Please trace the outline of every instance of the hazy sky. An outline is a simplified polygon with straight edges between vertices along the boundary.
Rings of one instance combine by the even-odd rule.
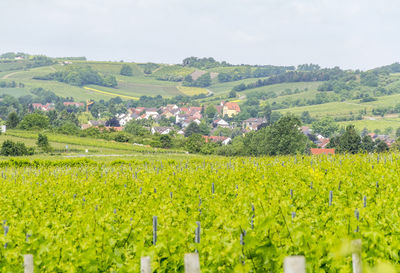
[[[186,56],[211,57],[237,64],[243,63],[258,64],[293,65],[304,63],[317,63],[324,67],[339,66],[343,68],[358,68],[365,69],[400,61],[400,1],[396,0],[200,0],[0,0],[0,52],[17,51],[54,56],[84,56],[93,60],[118,60],[144,62],[180,63]]]

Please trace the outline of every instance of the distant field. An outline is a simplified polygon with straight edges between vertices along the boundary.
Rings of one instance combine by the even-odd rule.
[[[218,94],[229,93],[232,89],[233,87],[242,83],[249,84],[247,83],[252,83],[260,79],[262,80],[266,78],[248,78],[250,79],[246,79],[237,81],[222,83],[217,83],[213,84],[209,87],[208,88],[216,94]]]
[[[365,107],[368,111],[372,110],[372,107],[349,102],[332,102],[330,103],[299,107],[295,107],[287,109],[277,110],[282,113],[289,112],[300,116],[303,111],[309,111],[310,115],[317,118],[321,118],[328,115],[332,117],[339,116],[345,116],[350,115],[351,111],[354,114],[358,114],[359,110],[364,110]]]
[[[318,86],[323,82],[296,82],[294,83],[287,83],[277,84],[251,89],[246,90],[242,92],[239,93],[242,94],[249,94],[257,92],[264,92],[262,93],[274,92],[278,95],[280,94],[287,89],[294,91],[295,89],[304,90],[306,89],[310,91],[317,91]],[[272,99],[270,100],[274,100],[276,99]],[[300,95],[301,97],[301,94],[297,94]]]
[[[191,87],[181,86],[177,86],[178,90],[184,94],[190,96],[201,94],[206,94],[208,93],[207,89],[203,88]]]
[[[65,148],[65,144],[70,148],[74,147],[78,149],[85,151],[85,149],[89,149],[89,151],[103,153],[105,152],[110,153],[136,153],[138,152],[165,153],[169,152],[174,153],[184,153],[183,151],[175,150],[169,150],[140,146],[136,146],[130,143],[123,143],[101,139],[97,139],[85,137],[71,136],[60,134],[46,133],[50,142],[61,149]],[[8,130],[6,135],[0,135],[0,137],[4,137],[19,138],[26,144],[31,143],[33,147],[37,139],[38,134],[32,131],[14,130]]]
[[[195,70],[194,68],[184,67],[176,65],[165,65],[160,68],[156,69],[151,75],[151,77],[164,79],[170,77],[175,77],[182,78],[182,79],[186,76],[194,72]]]
[[[15,97],[20,97],[22,96],[31,94],[27,88],[0,88],[0,95],[11,95]]]
[[[37,88],[41,87],[48,90],[52,91],[58,95],[64,97],[73,97],[80,102],[89,99],[98,100],[103,99],[107,100],[113,97],[120,96],[139,97],[144,95],[151,96],[161,95],[164,97],[169,97],[179,95],[184,95],[176,87],[178,83],[166,81],[162,81],[149,77],[142,76],[132,77],[128,77],[119,75],[119,70],[123,63],[118,63],[114,64],[110,63],[94,62],[78,62],[78,65],[90,65],[101,71],[106,71],[109,69],[115,74],[118,82],[118,88],[110,88],[95,86],[88,86],[108,93],[94,92],[78,86],[74,86],[55,81],[33,80],[33,76],[48,74],[58,70],[63,69],[63,66],[58,65],[36,68],[24,71],[15,71],[4,73],[2,77],[7,77],[7,81],[15,80],[18,84],[20,82],[25,84],[25,89]],[[128,64],[139,69],[140,69],[136,64]],[[0,94],[9,93],[8,90],[2,93],[0,88]],[[23,95],[23,91],[19,91],[17,95]]]
[[[385,129],[389,127],[393,128],[392,136],[395,133],[396,129],[400,127],[400,118],[383,118],[385,119],[373,120],[364,120],[354,121],[340,122],[339,125],[346,126],[350,124],[351,124],[355,125],[356,129],[360,130],[360,131],[364,128],[368,128],[369,131],[373,131],[377,129],[381,130],[382,134],[383,133]]]

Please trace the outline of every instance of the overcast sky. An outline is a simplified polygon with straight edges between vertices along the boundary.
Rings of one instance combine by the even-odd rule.
[[[246,63],[253,64],[294,65],[305,63],[317,63],[324,67],[339,66],[343,68],[356,68],[367,69],[400,61],[400,1],[395,0],[199,0],[0,0],[0,52],[16,51],[53,56],[84,56],[92,60],[118,60],[144,62],[180,63],[186,56],[210,57],[236,64]]]

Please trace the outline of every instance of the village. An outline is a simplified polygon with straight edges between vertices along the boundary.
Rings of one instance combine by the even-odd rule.
[[[157,108],[140,107],[130,108],[124,113],[119,113],[115,115],[113,124],[108,124],[106,119],[94,119],[80,125],[82,130],[85,130],[92,127],[110,129],[118,132],[123,131],[125,126],[131,121],[147,121],[148,126],[143,126],[154,135],[178,135],[185,136],[185,131],[191,123],[200,124],[205,123],[210,130],[209,134],[203,136],[206,142],[214,142],[223,145],[229,144],[235,136],[244,135],[250,132],[258,130],[268,125],[266,118],[249,118],[240,123],[236,122],[233,118],[241,112],[240,106],[235,102],[222,102],[214,106],[216,111],[213,118],[206,117],[204,106],[179,106],[175,104],[170,104]],[[334,154],[336,149],[327,149],[330,139],[320,134],[314,134],[312,130],[309,126],[302,126],[298,129],[316,145],[310,149],[311,154]],[[32,103],[32,109],[47,112],[55,109],[55,105],[52,103],[43,104],[39,103]],[[380,135],[373,133],[367,133],[374,141],[379,139],[384,142],[389,146],[395,141],[386,135]],[[73,102],[63,102],[64,106],[69,107],[75,107],[84,110],[86,105],[86,112],[91,103]],[[226,134],[221,133],[224,129],[228,132],[236,131],[236,134]]]

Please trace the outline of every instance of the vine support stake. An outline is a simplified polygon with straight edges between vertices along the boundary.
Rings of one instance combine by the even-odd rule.
[[[284,273],[306,273],[306,261],[304,256],[289,256],[284,259]]]
[[[353,252],[352,257],[353,273],[362,273],[362,269],[361,252],[361,243],[362,245],[361,239],[357,239],[352,241]]]
[[[143,256],[145,257],[141,257],[141,261],[140,270],[141,273],[150,273],[152,272],[151,267],[151,261],[149,256]]]
[[[157,216],[153,216],[153,245],[156,245],[157,239],[157,227],[158,221]]]
[[[199,254],[197,253],[186,253],[184,257],[184,263],[185,273],[201,273],[200,266],[199,258]]]
[[[34,273],[34,268],[33,255],[31,254],[27,254],[25,255],[24,256],[24,273]]]

